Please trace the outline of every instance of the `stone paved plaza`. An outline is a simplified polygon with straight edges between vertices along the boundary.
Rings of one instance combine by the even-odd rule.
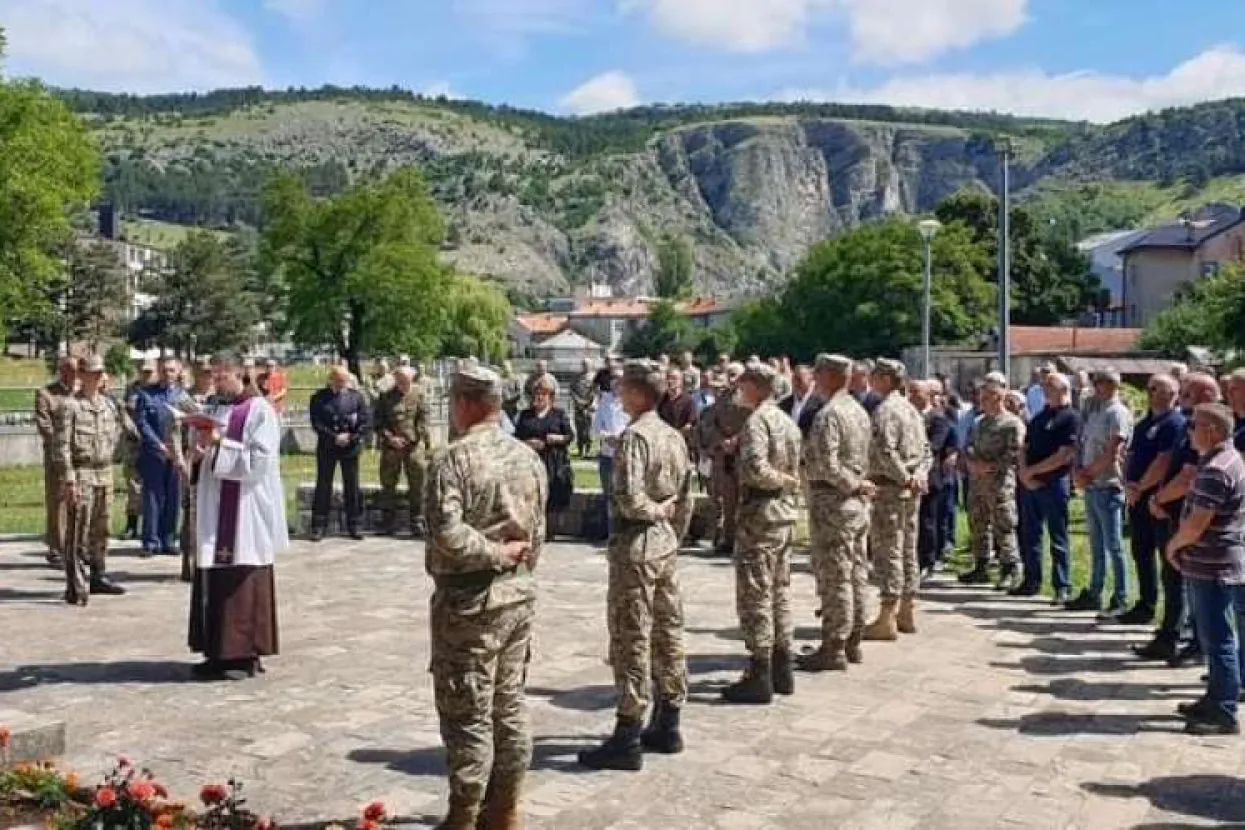
[[[644,773],[587,773],[574,766],[574,752],[599,737],[613,719],[603,619],[606,569],[600,549],[558,543],[541,561],[538,637],[528,686],[537,744],[526,805],[531,828],[952,828],[1007,827],[1070,828],[1245,826],[1245,743],[1238,739],[1191,739],[1180,733],[1173,706],[1198,692],[1198,671],[1143,666],[1124,655],[1144,631],[1109,629],[1035,601],[1011,601],[942,580],[926,591],[920,634],[893,644],[869,644],[865,664],[844,675],[798,676],[797,695],[765,709],[718,706],[717,691],[742,665],[728,561],[690,553],[682,559],[693,697],[685,715],[687,753],[650,759]],[[411,827],[434,823],[444,806],[445,782],[427,667],[427,581],[420,543],[404,540],[295,544],[278,565],[283,650],[262,679],[225,685],[188,683],[185,626],[187,595],[173,559],[141,560],[125,549],[114,555],[112,571],[133,590],[125,598],[96,598],[86,610],[60,604],[61,585],[30,542],[0,545],[0,723],[17,711],[68,722],[68,765],[93,778],[120,752],[149,764],[175,793],[192,799],[200,784],[238,776],[255,808],[289,825],[351,820],[365,802],[379,797]],[[799,637],[813,637],[812,584],[802,557],[794,586]]]

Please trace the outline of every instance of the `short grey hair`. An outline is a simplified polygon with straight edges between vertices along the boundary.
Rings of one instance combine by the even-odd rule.
[[[1221,403],[1204,403],[1195,407],[1194,414],[1195,419],[1200,418],[1218,430],[1225,438],[1233,434],[1235,423],[1234,413],[1229,407]]]
[[[1068,378],[1062,372],[1053,372],[1047,375],[1044,382],[1049,385],[1054,386],[1064,392],[1071,392],[1071,384]]]
[[[1156,373],[1150,377],[1150,383],[1159,383],[1166,387],[1168,391],[1175,395],[1179,393],[1180,384],[1176,377],[1168,373]]]

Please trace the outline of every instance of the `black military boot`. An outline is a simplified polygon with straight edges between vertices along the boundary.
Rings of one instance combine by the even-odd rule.
[[[973,585],[986,585],[990,583],[987,563],[977,563],[970,571],[960,575],[957,580],[962,584]]]
[[[763,705],[772,703],[774,693],[771,661],[767,658],[752,657],[748,668],[740,680],[724,689],[721,696],[725,702],[740,704]]]
[[[121,538],[124,540],[134,540],[138,538],[139,530],[139,518],[137,514],[127,514],[125,528]]]
[[[775,648],[772,653],[771,664],[771,673],[773,693],[786,696],[794,694],[794,679],[791,653],[787,650]]]
[[[646,750],[663,754],[677,754],[683,751],[684,745],[680,730],[680,709],[660,698],[654,707],[649,725],[640,736],[641,745]]]
[[[844,652],[844,643],[840,640],[831,640],[824,643],[822,647],[816,650],[803,654],[796,658],[795,665],[801,671],[812,673],[817,673],[829,671],[846,671],[848,667],[848,662]]]
[[[644,766],[640,739],[642,728],[642,721],[626,719],[619,717],[616,722],[614,733],[600,746],[595,749],[578,752],[578,762],[583,766],[597,770],[639,771]]]
[[[844,652],[847,662],[853,664],[861,664],[863,661],[863,654],[861,646],[863,638],[863,629],[854,629],[849,636],[844,645]]]
[[[382,516],[381,526],[378,530],[378,535],[383,536],[391,536],[395,534],[395,530],[396,518],[394,512],[386,511]]]
[[[126,590],[121,586],[109,580],[105,574],[103,567],[92,565],[91,570],[89,593],[93,595],[122,595],[126,594]]]
[[[318,517],[313,518],[311,529],[308,535],[309,541],[316,543],[321,542],[325,535],[327,523],[327,519],[322,519]]]

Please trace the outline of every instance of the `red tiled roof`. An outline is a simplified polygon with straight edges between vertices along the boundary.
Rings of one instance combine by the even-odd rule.
[[[561,331],[568,322],[568,317],[564,315],[541,313],[540,314],[520,315],[515,318],[516,323],[529,331],[532,335],[552,335]]]
[[[575,317],[596,317],[634,318],[647,317],[649,313],[649,301],[644,299],[628,298],[596,298],[585,300],[569,314]]]
[[[700,316],[728,312],[731,307],[712,297],[698,297],[678,303],[679,312],[689,316]]]
[[[1011,351],[1016,354],[1056,352],[1075,354],[1106,353],[1124,353],[1135,350],[1143,329],[1124,328],[1060,327],[1011,326],[1009,330]]]

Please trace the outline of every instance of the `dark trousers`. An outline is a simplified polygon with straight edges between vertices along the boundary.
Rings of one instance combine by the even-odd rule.
[[[139,457],[138,469],[142,482],[142,549],[149,552],[174,551],[178,549],[177,527],[180,504],[180,477],[174,464],[153,454],[145,454]]]
[[[942,499],[940,491],[933,491],[921,497],[919,506],[917,544],[919,565],[921,569],[934,568],[942,549],[940,540],[942,536],[938,513]]]
[[[957,476],[952,475],[947,483],[940,489],[941,499],[939,514],[939,519],[942,528],[940,557],[949,549],[954,549],[956,545],[956,529],[959,500],[959,484]]]
[[[1179,639],[1186,615],[1186,588],[1182,574],[1174,567],[1162,553],[1174,532],[1176,522],[1169,520],[1154,520],[1151,527],[1155,546],[1159,552],[1160,564],[1160,573],[1164,602],[1164,610],[1160,626],[1155,636],[1159,639],[1175,644]]]
[[[1139,586],[1139,607],[1153,613],[1157,608],[1159,568],[1157,558],[1159,554],[1155,531],[1156,522],[1148,508],[1148,494],[1143,494],[1129,511],[1130,535],[1130,547]]]
[[[1043,582],[1043,538],[1049,533],[1053,569],[1052,585],[1056,589],[1070,589],[1069,506],[1070,493],[1067,478],[1062,478],[1035,490],[1021,489],[1021,506],[1024,518],[1021,524],[1021,554],[1023,562],[1025,583],[1039,588]]]
[[[340,464],[342,477],[345,514],[347,529],[352,531],[358,529],[362,512],[361,495],[359,484],[359,455],[341,453],[321,447],[317,449],[317,470],[312,522],[313,527],[320,530],[326,530],[331,504],[335,471]]]

